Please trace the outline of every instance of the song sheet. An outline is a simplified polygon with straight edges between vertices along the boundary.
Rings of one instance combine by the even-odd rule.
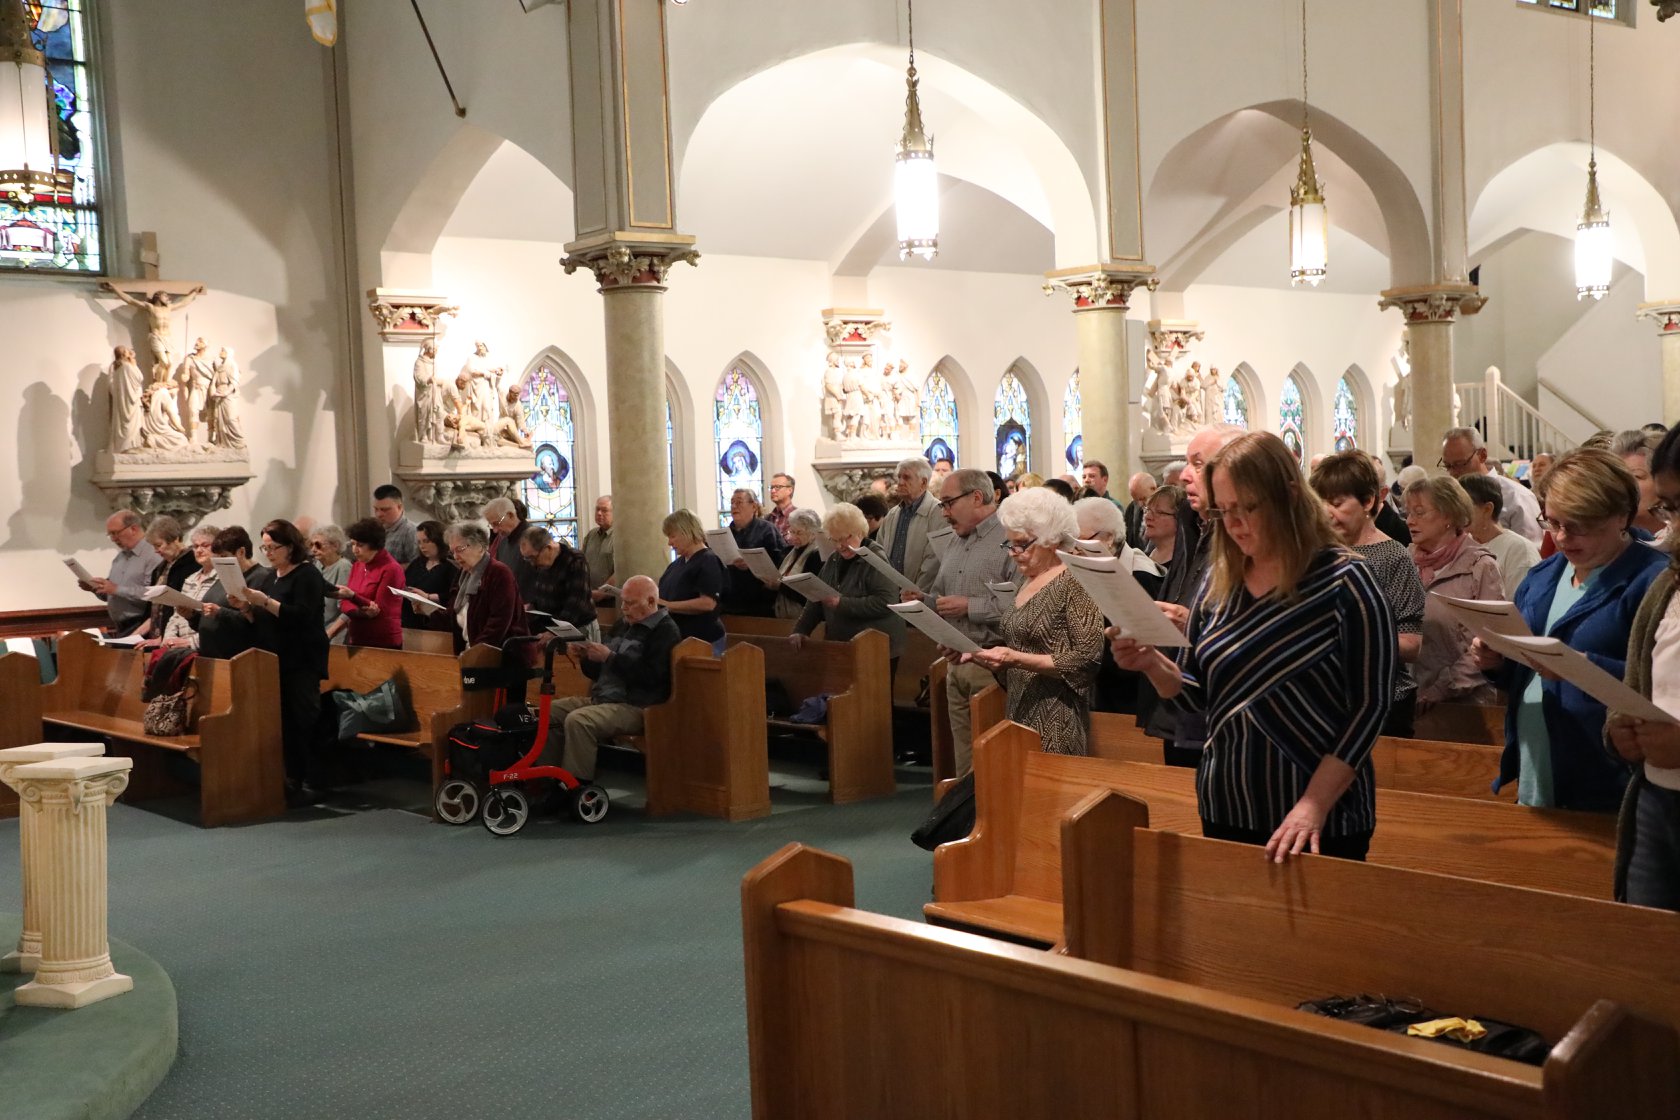
[[[890,604],[888,608],[898,614],[940,646],[960,652],[971,653],[981,649],[978,645],[935,611],[919,602]]]
[[[1452,597],[1436,592],[1430,593],[1449,608],[1456,620],[1480,637],[1490,633],[1508,636],[1533,637],[1532,632],[1513,602],[1502,600],[1477,600]]]
[[[746,561],[750,571],[761,580],[770,581],[780,580],[781,576],[776,565],[771,559],[767,550],[763,548],[746,548],[738,550],[740,557]]]
[[[1122,635],[1145,645],[1161,647],[1182,647],[1188,645],[1187,639],[1165,616],[1127,568],[1122,568],[1117,557],[1088,557],[1058,551],[1058,555],[1075,579],[1093,598],[1106,618],[1121,631]]]
[[[815,575],[807,573],[795,573],[784,577],[783,584],[808,600],[818,602],[831,597],[838,597],[840,593]]]
[[[1644,720],[1673,724],[1680,722],[1580,653],[1556,638],[1528,636],[1512,636],[1489,632],[1482,635],[1482,641],[1505,656],[1536,670],[1544,669],[1567,681],[1613,710]]]
[[[900,589],[910,591],[918,595],[923,593],[916,583],[891,566],[890,561],[866,545],[858,550],[863,559],[874,568],[882,572]]]
[[[212,557],[213,569],[228,596],[236,594],[244,595],[247,590],[247,586],[237,558],[233,557]]]
[[[741,558],[741,554],[730,529],[726,528],[706,529],[704,534],[707,545],[726,565],[733,565],[735,561]]]

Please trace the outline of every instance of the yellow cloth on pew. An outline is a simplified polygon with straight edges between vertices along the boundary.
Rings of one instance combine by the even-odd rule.
[[[1427,1038],[1436,1038],[1444,1035],[1466,1044],[1486,1036],[1487,1031],[1479,1022],[1458,1017],[1449,1017],[1410,1025],[1406,1031],[1408,1035]]]

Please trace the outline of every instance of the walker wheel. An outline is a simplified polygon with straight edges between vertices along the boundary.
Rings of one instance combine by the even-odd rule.
[[[572,812],[582,822],[588,824],[597,823],[606,817],[611,801],[606,791],[601,787],[592,783],[586,783],[578,788],[572,798]]]
[[[521,830],[530,817],[530,804],[523,791],[512,788],[491,789],[485,799],[482,816],[483,826],[493,834],[499,836],[510,836]]]
[[[434,798],[434,807],[440,820],[451,825],[463,825],[471,823],[478,815],[483,799],[479,790],[472,782],[458,778],[445,779]]]

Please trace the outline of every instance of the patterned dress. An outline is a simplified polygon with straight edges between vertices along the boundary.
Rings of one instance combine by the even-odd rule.
[[[1050,675],[1013,667],[1004,670],[1008,718],[1036,730],[1041,736],[1045,753],[1087,755],[1092,692],[1104,650],[1103,620],[1097,605],[1065,570],[1004,617],[1001,628],[1005,645],[1028,654],[1051,654],[1057,671]]]

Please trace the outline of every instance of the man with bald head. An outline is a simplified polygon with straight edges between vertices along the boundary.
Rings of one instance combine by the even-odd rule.
[[[669,699],[671,688],[671,653],[682,638],[668,611],[658,603],[658,589],[654,579],[640,574],[623,583],[620,615],[602,642],[572,642],[569,652],[593,683],[587,697],[567,697],[554,700],[548,744],[541,761],[553,765],[556,745],[561,745],[559,764],[581,780],[593,781],[599,744],[618,736],[643,732],[643,709]]]
[[[150,605],[143,597],[162,558],[146,537],[141,519],[134,511],[124,509],[114,513],[106,520],[105,534],[119,552],[112,561],[108,578],[79,582],[82,589],[93,593],[106,603],[111,636],[128,636],[149,617]]]
[[[1143,541],[1143,516],[1150,500],[1158,488],[1154,476],[1147,472],[1139,472],[1132,475],[1128,481],[1128,491],[1131,501],[1123,509],[1127,541]]]

